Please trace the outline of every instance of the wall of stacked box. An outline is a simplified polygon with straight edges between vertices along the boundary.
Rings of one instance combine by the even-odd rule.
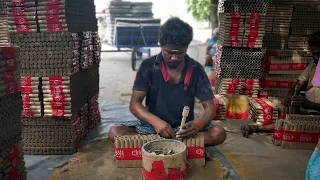
[[[24,153],[32,155],[53,155],[72,154],[78,150],[79,143],[101,120],[98,104],[99,84],[100,42],[97,31],[97,20],[95,16],[95,7],[93,1],[81,0],[70,0],[66,1],[54,0],[17,0],[13,1],[1,0],[2,3],[6,3],[5,11],[1,10],[7,17],[8,40],[16,47],[14,53],[20,56],[9,63],[7,69],[13,66],[19,67],[21,71],[10,73],[15,81],[21,83],[21,92],[13,93],[9,103],[1,103],[1,105],[7,104],[8,112],[13,111],[21,117],[9,116],[22,122],[23,129],[22,136]],[[22,100],[22,108],[16,105]],[[21,131],[18,127],[11,125]]]
[[[320,2],[314,1],[310,3],[306,0],[258,0],[251,1],[223,0],[219,0],[219,10],[220,31],[216,59],[217,79],[215,91],[216,95],[215,103],[217,107],[217,117],[214,119],[241,119],[250,118],[257,124],[268,125],[276,122],[276,129],[274,135],[274,141],[276,145],[281,145],[282,148],[299,149],[313,149],[318,141],[317,138],[320,132],[320,125],[319,116],[303,115],[298,115],[294,114],[286,115],[288,109],[283,106],[279,102],[287,93],[291,87],[295,85],[296,80],[312,59],[307,42],[309,36],[316,31],[320,30],[320,26],[316,22],[320,7]],[[300,135],[307,137],[299,139]],[[243,99],[242,94],[248,97]],[[248,99],[247,105],[244,99]]]
[[[8,29],[6,15],[6,1],[0,1],[0,73],[0,137],[0,179],[26,179],[27,175],[21,139],[22,129],[21,117],[22,104],[20,92],[20,70],[21,72],[19,48],[10,45],[9,40]]]

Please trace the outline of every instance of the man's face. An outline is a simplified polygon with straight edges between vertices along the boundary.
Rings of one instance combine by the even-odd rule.
[[[186,46],[167,45],[166,45],[161,47],[162,53],[164,60],[169,67],[172,68],[176,68],[184,61],[188,47]]]
[[[320,47],[312,46],[310,46],[310,49],[312,53],[313,59],[315,64],[318,65],[318,63],[320,56]]]

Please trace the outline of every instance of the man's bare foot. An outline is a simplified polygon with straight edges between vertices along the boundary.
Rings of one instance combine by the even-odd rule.
[[[259,129],[257,125],[241,125],[240,129],[242,133],[243,136],[247,138],[248,138],[249,135],[255,132],[259,131]]]

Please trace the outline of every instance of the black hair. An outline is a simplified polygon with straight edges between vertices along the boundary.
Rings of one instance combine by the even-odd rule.
[[[187,46],[190,44],[193,38],[193,30],[191,26],[183,21],[176,17],[169,18],[160,28],[159,36],[159,40],[160,46],[170,45]]]
[[[318,31],[314,33],[309,37],[308,42],[309,46],[313,46],[320,47],[320,31]]]

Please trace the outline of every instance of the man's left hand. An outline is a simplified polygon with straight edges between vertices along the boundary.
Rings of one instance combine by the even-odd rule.
[[[186,123],[182,126],[182,131],[181,129],[178,133],[177,131],[176,137],[179,138],[186,138],[194,136],[199,132],[199,127],[191,121]]]
[[[293,96],[292,99],[292,105],[295,106],[300,106],[304,108],[309,108],[311,104],[311,103],[308,99],[303,96]]]

